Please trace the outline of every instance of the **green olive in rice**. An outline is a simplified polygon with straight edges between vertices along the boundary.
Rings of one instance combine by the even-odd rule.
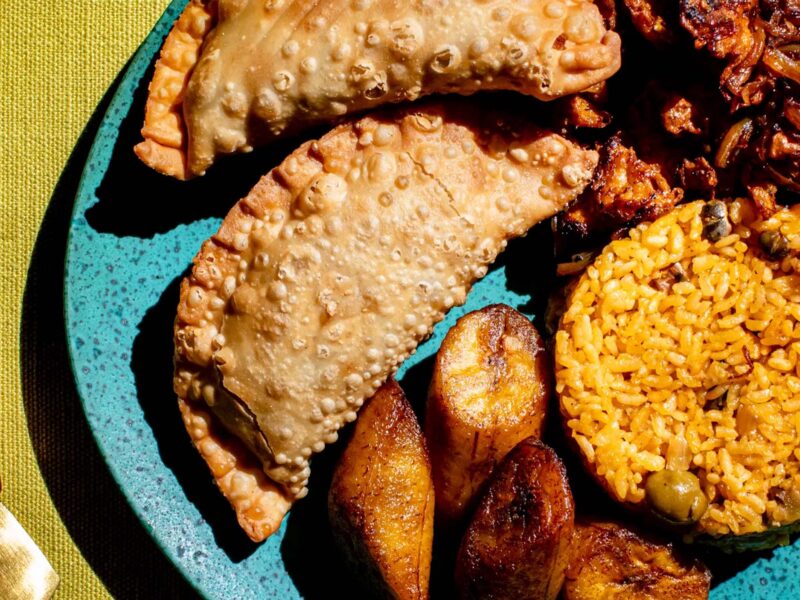
[[[708,506],[708,501],[701,488],[699,479],[691,471],[680,471],[665,469],[653,473],[648,476],[645,488],[646,498],[652,510],[672,523],[684,525],[694,523],[700,520]]]
[[[555,337],[556,384],[566,428],[591,472],[615,499],[638,509],[651,509],[674,522],[686,523],[692,536],[709,536],[729,546],[737,546],[731,539],[777,542],[792,528],[800,529],[800,513],[788,499],[800,496],[800,214],[786,208],[760,221],[746,201],[686,203],[654,222],[633,227],[627,238],[612,241],[585,270],[573,287]],[[673,487],[683,477],[683,487]]]

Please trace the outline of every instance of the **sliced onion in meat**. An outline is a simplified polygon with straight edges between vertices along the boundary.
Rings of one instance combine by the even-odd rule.
[[[720,168],[727,168],[734,158],[737,147],[746,143],[752,134],[754,126],[752,118],[745,118],[732,125],[725,134],[718,150],[715,156],[715,165]]]
[[[725,83],[726,87],[735,95],[746,83],[751,76],[754,68],[761,57],[765,47],[766,35],[764,31],[761,27],[757,27],[753,32],[752,43],[747,53],[741,60],[736,63],[735,68],[726,69],[726,73],[730,69],[731,74]]]
[[[796,43],[792,43],[781,46],[777,49],[781,51],[781,52],[790,57],[795,56],[800,56],[800,44]]]
[[[598,252],[596,251],[589,251],[578,253],[572,256],[569,262],[559,263],[556,270],[557,276],[569,276],[577,274],[583,271],[592,261]]]
[[[781,50],[773,48],[769,48],[764,51],[762,58],[763,63],[770,69],[777,74],[783,77],[790,79],[796,83],[800,83],[800,63],[786,54],[783,50],[790,48],[787,46]]]

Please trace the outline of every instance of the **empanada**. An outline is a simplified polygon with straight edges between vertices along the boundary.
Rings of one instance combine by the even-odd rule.
[[[135,150],[143,161],[158,171],[183,179],[203,174],[218,156],[252,149],[283,134],[385,103],[417,98],[430,93],[451,92],[468,95],[480,90],[513,90],[545,100],[580,91],[610,77],[620,66],[620,36],[606,29],[597,7],[588,0],[479,1],[475,0],[315,0],[192,0],[165,42],[149,90],[142,141]]]
[[[508,239],[524,234],[531,226],[560,210],[587,185],[597,161],[597,153],[582,149],[558,135],[541,131],[508,110],[501,114],[475,102],[453,101],[394,109],[339,126],[317,141],[305,143],[266,176],[232,209],[217,232],[194,259],[193,273],[182,282],[175,332],[175,389],[185,406],[211,412],[258,457],[268,478],[282,486],[287,499],[305,496],[310,456],[337,439],[337,429],[356,418],[357,410],[399,366],[451,307],[462,303],[472,282],[483,276]],[[261,492],[275,494],[274,484],[252,480],[235,495],[219,484],[241,517]],[[269,534],[277,511],[272,511],[267,524],[257,523],[246,529]],[[214,457],[199,448],[213,469]]]

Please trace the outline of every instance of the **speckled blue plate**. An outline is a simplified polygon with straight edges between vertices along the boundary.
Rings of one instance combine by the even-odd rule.
[[[199,592],[210,598],[267,598],[328,597],[347,583],[330,551],[328,529],[324,517],[324,484],[290,514],[279,533],[260,545],[250,543],[238,529],[231,510],[211,483],[207,469],[193,450],[181,425],[171,388],[172,326],[179,282],[203,240],[213,233],[229,207],[294,145],[271,149],[218,166],[207,176],[185,184],[156,175],[136,161],[131,149],[138,138],[147,78],[161,42],[186,0],[174,1],[134,57],[112,101],[87,160],[76,200],[71,226],[66,265],[66,323],[74,374],[87,419],[112,473],[134,511],[163,551]],[[533,274],[531,264],[547,254],[547,229],[539,228],[524,240],[513,242],[499,264],[473,289],[465,306],[452,311],[415,355],[404,364],[398,376],[413,402],[423,399],[431,361],[444,333],[462,313],[495,302],[506,302],[529,314],[540,313],[537,301],[545,296],[548,269]],[[800,547],[786,547],[766,555],[744,559],[715,586],[713,599],[800,598],[795,574],[800,568]],[[316,460],[323,474],[330,459],[323,455]]]

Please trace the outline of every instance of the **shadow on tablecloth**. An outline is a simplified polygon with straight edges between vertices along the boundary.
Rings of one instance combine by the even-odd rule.
[[[53,502],[70,535],[92,568],[115,598],[193,598],[197,595],[161,552],[134,515],[110,474],[90,432],[78,398],[69,363],[63,315],[64,280],[63,273],[68,228],[80,176],[92,142],[119,81],[119,76],[96,109],[72,153],[51,197],[34,247],[24,293],[21,329],[21,359],[23,397],[28,426],[39,466]]]

